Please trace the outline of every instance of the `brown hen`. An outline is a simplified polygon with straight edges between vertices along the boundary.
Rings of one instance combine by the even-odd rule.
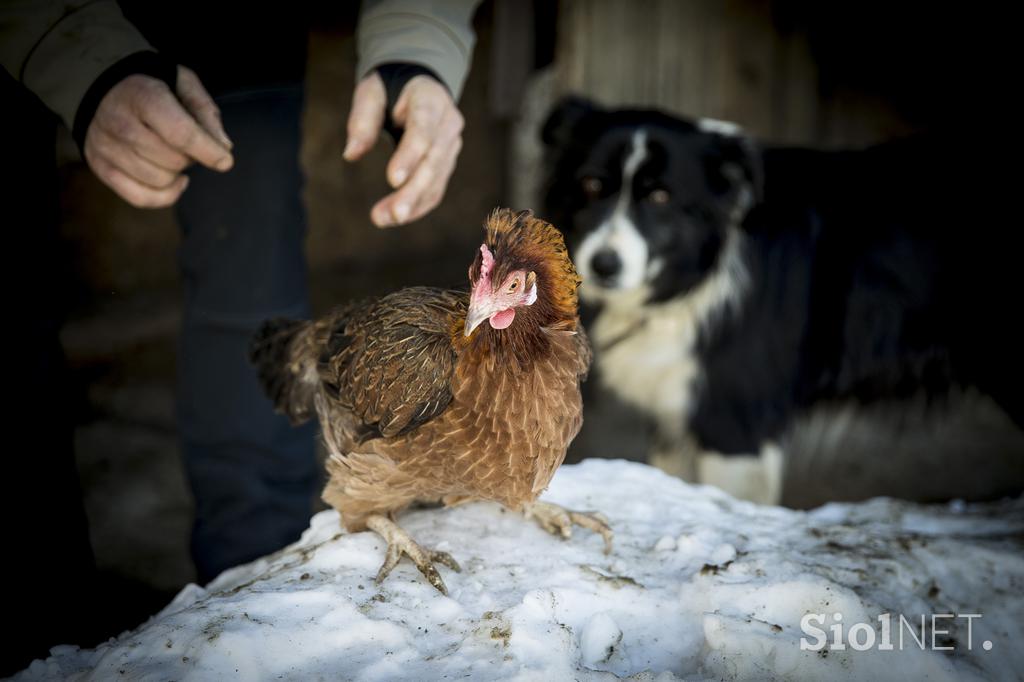
[[[486,238],[469,270],[470,292],[413,286],[375,300],[344,306],[316,322],[276,320],[266,323],[253,342],[252,358],[276,407],[298,424],[317,414],[329,455],[329,479],[322,498],[339,511],[348,531],[371,529],[387,540],[389,550],[376,580],[382,581],[405,553],[439,591],[448,594],[434,561],[458,571],[458,565],[449,554],[422,548],[394,522],[395,515],[415,501],[442,502],[446,505],[488,499],[537,519],[546,530],[569,538],[573,523],[601,533],[609,550],[612,533],[601,515],[568,511],[536,499],[549,483],[582,423],[580,387],[592,356],[577,314],[577,290],[580,281],[558,230],[528,213],[496,210],[486,221]]]

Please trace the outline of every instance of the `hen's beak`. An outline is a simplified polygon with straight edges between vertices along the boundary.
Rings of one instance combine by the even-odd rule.
[[[482,302],[471,302],[467,314],[464,330],[465,336],[470,336],[476,327],[489,318],[491,314],[490,307]]]

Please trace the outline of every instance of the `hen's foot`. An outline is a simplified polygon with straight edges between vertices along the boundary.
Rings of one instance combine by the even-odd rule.
[[[577,525],[600,534],[604,538],[605,554],[610,554],[612,546],[613,533],[605,516],[596,512],[579,512],[565,509],[555,504],[544,502],[534,502],[527,505],[524,509],[525,517],[536,519],[544,530],[555,535],[560,535],[565,539],[571,538],[573,525]]]
[[[462,570],[451,555],[445,552],[423,548],[412,539],[410,535],[389,518],[381,515],[372,515],[366,521],[367,527],[379,534],[388,544],[384,561],[376,577],[376,583],[381,583],[390,573],[404,554],[410,558],[424,576],[438,591],[447,596],[448,591],[434,563],[439,563],[457,572]]]

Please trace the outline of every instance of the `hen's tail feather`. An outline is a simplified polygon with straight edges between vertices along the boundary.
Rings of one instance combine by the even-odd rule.
[[[251,341],[249,352],[250,361],[256,366],[261,385],[277,411],[288,416],[293,424],[301,424],[310,419],[315,411],[314,398],[318,381],[316,371],[316,354],[307,352],[313,325],[310,321],[276,318],[264,322]]]

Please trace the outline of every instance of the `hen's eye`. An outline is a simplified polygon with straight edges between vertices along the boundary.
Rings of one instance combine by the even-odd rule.
[[[515,291],[517,289],[518,285],[518,280],[517,280],[515,281],[514,281],[509,285],[508,290],[510,293]]]
[[[582,179],[581,184],[584,193],[590,198],[595,198],[599,196],[603,188],[603,184],[601,180],[595,177],[587,176]]]

